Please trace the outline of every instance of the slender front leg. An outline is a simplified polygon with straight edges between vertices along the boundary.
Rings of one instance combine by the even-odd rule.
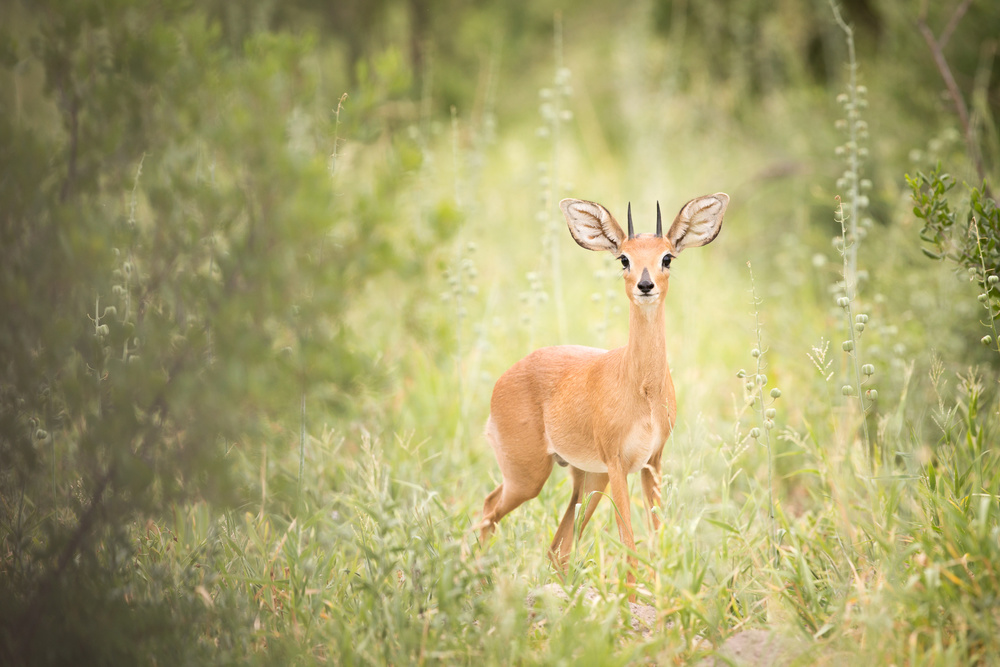
[[[630,516],[630,505],[627,478],[627,474],[621,461],[616,459],[608,464],[608,473],[612,500],[615,506],[615,514],[621,540],[627,551],[627,559],[628,567],[626,583],[631,592],[629,597],[629,601],[635,601],[635,579],[634,572],[637,567],[637,561],[634,555],[635,551],[635,545]]]

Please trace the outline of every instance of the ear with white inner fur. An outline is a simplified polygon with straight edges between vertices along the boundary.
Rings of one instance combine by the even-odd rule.
[[[714,240],[721,230],[724,214],[729,202],[729,196],[723,192],[690,200],[680,211],[668,231],[667,236],[678,253],[685,248],[702,246]]]
[[[599,204],[589,201],[573,199],[563,199],[559,205],[565,216],[569,230],[575,241],[581,246],[587,249],[597,251],[607,250],[617,255],[625,236],[624,232],[607,209]]]

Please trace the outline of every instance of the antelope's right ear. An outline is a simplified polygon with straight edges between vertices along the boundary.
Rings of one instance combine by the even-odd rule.
[[[618,256],[621,244],[625,239],[625,234],[608,210],[599,204],[589,201],[573,199],[563,199],[559,205],[565,216],[570,233],[576,242],[584,248],[595,251],[609,251]]]
[[[731,198],[723,192],[694,199],[685,204],[675,219],[667,235],[677,253],[688,247],[699,247],[707,244],[716,238],[721,229],[724,214]]]

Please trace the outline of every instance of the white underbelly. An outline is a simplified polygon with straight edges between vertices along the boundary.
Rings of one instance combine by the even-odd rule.
[[[595,451],[595,456],[591,457],[563,457],[569,464],[577,468],[586,472],[597,473],[607,473],[608,470],[606,464],[597,457]]]
[[[622,457],[628,467],[627,472],[631,474],[640,471],[650,458],[662,445],[660,430],[655,422],[637,423],[621,443]],[[604,473],[608,471],[606,463],[601,458],[595,444],[586,449],[580,448],[556,448],[546,432],[546,443],[550,454],[556,454],[571,465],[586,472]]]

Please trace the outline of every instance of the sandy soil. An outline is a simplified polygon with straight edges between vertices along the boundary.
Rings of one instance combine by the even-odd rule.
[[[732,635],[709,657],[698,663],[699,667],[790,667],[801,664],[811,664],[814,657],[809,644],[801,640],[788,638],[768,630],[752,629]],[[631,614],[631,624],[634,631],[646,637],[652,633],[656,623],[656,610],[653,606],[637,603],[629,603]],[[549,597],[569,603],[570,598],[560,585],[552,583],[534,591],[527,599],[528,608],[534,607],[538,597]],[[586,589],[581,592],[585,602],[595,606],[604,603],[595,589]]]

